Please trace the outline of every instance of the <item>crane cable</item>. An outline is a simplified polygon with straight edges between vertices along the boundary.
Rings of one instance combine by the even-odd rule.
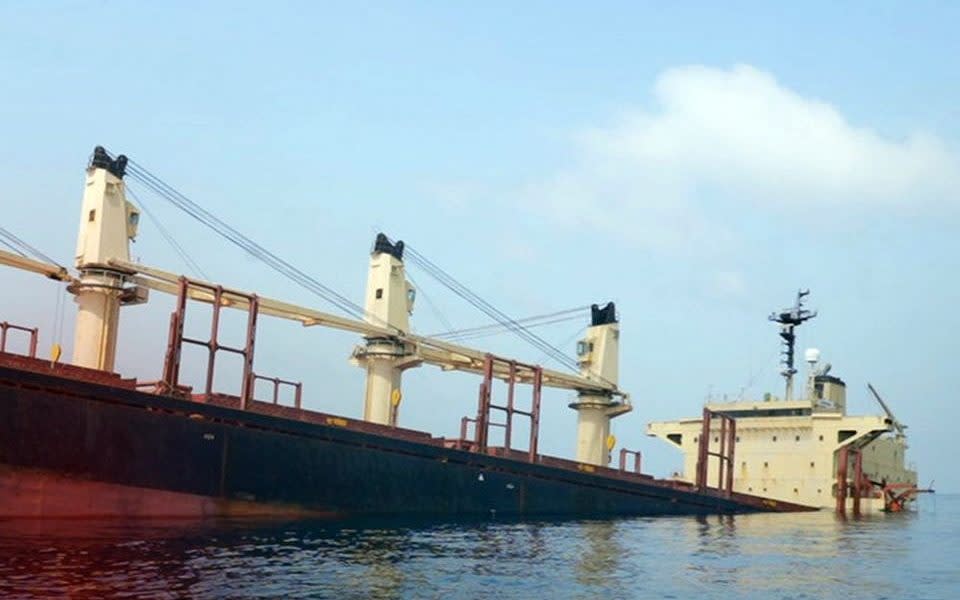
[[[154,214],[147,204],[134,191],[128,184],[125,189],[143,210],[162,236],[192,271],[197,275],[208,281],[211,279],[193,258],[189,254],[185,249],[174,237],[158,218]]]
[[[293,281],[313,292],[347,313],[358,318],[370,317],[389,327],[382,319],[370,314],[363,308],[264,248],[188,198],[132,159],[128,163],[128,171],[131,177],[221,236]],[[469,302],[549,355],[562,364],[575,370],[577,363],[534,334],[530,333],[437,267],[429,260],[407,246],[406,251],[428,272]]]
[[[240,248],[284,276],[356,318],[378,321],[380,325],[404,333],[365,309],[268,250],[194,202],[135,161],[129,159],[127,169],[131,177],[202,224],[213,230],[216,234]],[[578,363],[541,337],[533,333],[469,289],[423,255],[408,245],[404,251],[418,266],[446,287],[501,325],[510,330],[557,362],[575,372],[579,370]]]
[[[586,306],[566,310],[522,318],[514,320],[517,324],[521,324],[528,328],[544,326],[567,321],[582,319],[582,312],[590,307]],[[428,337],[436,338],[471,337],[480,337],[502,333],[506,326],[499,323],[491,324],[468,328],[450,330],[433,334]]]
[[[17,254],[22,257],[25,257],[25,254],[12,244],[4,239],[0,238],[0,244],[2,244],[8,248],[13,252]]]
[[[26,258],[28,254],[36,259],[57,267],[64,273],[68,272],[66,268],[35,247],[31,245],[0,225],[0,243],[7,247],[20,256]],[[54,346],[59,348],[62,344],[65,311],[66,305],[63,288],[57,286],[56,290],[55,305],[52,327],[52,337],[55,342]]]
[[[576,372],[580,369],[577,362],[539,336],[528,330],[465,286],[423,255],[407,244],[404,249],[411,261],[450,290],[501,325],[510,330],[560,364]]]
[[[504,327],[508,328],[520,337],[543,352],[547,356],[576,373],[580,372],[580,365],[578,361],[568,356],[556,347],[518,323],[465,286],[409,245],[405,245],[404,249],[407,256],[422,269],[439,281],[446,287]],[[616,384],[596,373],[590,373],[590,377],[616,388]]]
[[[0,226],[0,241],[6,246],[16,253],[25,258],[29,255],[38,260],[58,267],[65,270],[65,267],[8,230]]]
[[[440,309],[432,300],[426,292],[424,288],[420,286],[410,272],[406,270],[405,274],[417,291],[418,297],[423,297],[434,316],[447,328],[448,332],[456,333],[451,323]],[[462,341],[461,335],[451,335],[447,338],[457,341]],[[437,336],[426,336],[429,337],[439,337]]]
[[[493,325],[491,329],[462,334],[457,333],[455,338],[436,338],[436,336],[429,336],[438,339],[444,339],[471,340],[494,336],[510,332],[498,324]],[[578,315],[571,316],[523,324],[526,329],[545,327],[571,321],[581,321],[582,317]],[[558,348],[565,344],[560,344]]]
[[[158,195],[206,226],[223,238],[242,249],[274,270],[354,317],[359,318],[369,317],[375,320],[382,321],[374,315],[369,315],[363,308],[266,249],[194,202],[131,159],[128,163],[128,171],[131,176]],[[385,321],[382,326],[390,327]]]

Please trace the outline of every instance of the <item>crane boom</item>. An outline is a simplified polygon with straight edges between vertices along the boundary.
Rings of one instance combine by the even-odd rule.
[[[890,419],[893,425],[901,435],[905,434],[905,426],[900,423],[891,410],[870,382],[867,386],[870,392],[880,405]]]
[[[36,260],[30,258],[6,251],[0,249],[0,263],[5,265],[43,275],[54,280],[65,281],[72,281],[73,279],[69,274],[65,267]]]
[[[414,346],[420,359],[443,369],[482,373],[487,352],[469,347],[369,323],[342,317],[314,309],[269,298],[259,298],[259,309],[262,314],[298,321],[305,326],[323,326],[368,336],[396,337]],[[140,264],[113,259],[110,265],[131,273],[130,282],[155,291],[175,295],[178,291],[179,275]],[[608,382],[573,374],[543,368],[543,386],[582,391],[600,391],[625,397],[624,393]],[[36,260],[0,249],[0,264],[39,274],[58,281],[70,282],[74,279],[64,267]],[[246,310],[247,304],[239,290],[232,290],[238,294],[232,297],[227,289],[229,299],[225,301],[229,307]],[[517,364],[516,379],[522,382],[533,382],[533,369],[525,365]],[[209,303],[213,301],[212,294],[200,288],[190,288],[189,293],[191,299]],[[506,366],[498,363],[494,376],[507,377]]]
[[[415,347],[417,357],[424,362],[438,366],[445,370],[455,370],[476,373],[482,373],[487,352],[448,342],[397,330],[393,328],[338,316],[314,309],[265,297],[258,297],[259,310],[262,314],[297,321],[306,326],[323,326],[368,336],[382,336],[396,338]],[[130,273],[129,282],[163,293],[178,294],[180,275],[137,263],[112,259],[110,265]],[[543,385],[556,388],[608,393],[627,398],[615,385],[605,381],[543,368]],[[224,301],[225,306],[245,310],[249,307],[245,298],[250,293],[224,288],[227,297]],[[188,289],[190,299],[209,303],[213,302],[213,294],[199,287]],[[533,382],[533,368],[518,363],[516,375],[518,381]],[[494,376],[507,377],[506,364],[495,367]],[[214,285],[207,282],[197,282],[207,285]]]

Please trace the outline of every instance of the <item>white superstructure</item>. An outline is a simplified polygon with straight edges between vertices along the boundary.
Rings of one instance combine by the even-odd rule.
[[[854,456],[858,451],[861,457],[862,511],[868,512],[885,508],[883,488],[889,486],[916,487],[917,473],[906,466],[905,453],[908,447],[903,428],[890,414],[860,416],[847,414],[845,381],[830,373],[831,365],[820,363],[820,350],[810,349],[804,354],[809,370],[801,399],[779,398],[766,393],[763,399],[705,403],[707,409],[736,419],[733,490],[740,492],[825,508],[837,508],[838,480],[846,480],[846,509],[852,505],[851,490],[856,484],[852,459],[843,469],[844,455]],[[680,449],[684,456],[683,469],[676,477],[685,481],[695,482],[702,419],[698,417],[648,424],[648,434],[663,439]],[[787,394],[794,394],[792,379],[795,372],[791,361],[782,372],[787,380]],[[708,481],[717,481],[719,462],[712,457],[708,463]],[[710,444],[720,442],[718,426],[711,434]],[[792,359],[792,347],[784,354]],[[794,332],[789,330],[791,347]]]

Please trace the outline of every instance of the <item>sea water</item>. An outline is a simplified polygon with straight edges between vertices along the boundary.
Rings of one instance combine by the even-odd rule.
[[[517,521],[496,520],[449,523],[424,521],[270,522],[152,522],[136,524],[76,521],[0,521],[0,598],[544,598],[553,600],[567,598],[775,598],[960,599],[960,495],[923,496],[914,512],[843,519],[830,512],[731,516]]]

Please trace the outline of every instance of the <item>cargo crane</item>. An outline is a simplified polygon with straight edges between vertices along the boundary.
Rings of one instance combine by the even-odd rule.
[[[79,275],[73,277],[64,266],[0,250],[0,263],[67,282],[78,306],[74,342],[73,365],[106,371],[113,371],[121,306],[146,303],[149,290],[177,296],[183,287],[187,299],[249,312],[253,293],[225,287],[213,282],[192,279],[130,260],[129,243],[137,236],[141,210],[127,199],[125,177],[129,170],[143,182],[164,194],[184,197],[122,154],[113,158],[103,147],[97,147],[88,166],[75,265]],[[362,319],[354,319],[257,295],[257,313],[299,322],[306,327],[327,327],[361,334],[366,342],[354,350],[350,362],[367,370],[363,412],[365,422],[396,426],[404,371],[425,364],[483,375],[490,352],[412,333],[408,319],[414,307],[415,290],[405,276],[404,242],[391,240],[382,233],[376,237],[370,259]],[[492,377],[531,385],[538,370],[542,386],[576,391],[578,399],[569,405],[578,411],[577,460],[605,467],[609,461],[610,419],[633,410],[629,396],[617,387],[619,324],[613,302],[602,308],[594,306],[590,327],[578,345],[578,374],[538,368],[510,359],[492,361]],[[230,237],[259,252],[263,248],[226,225]],[[243,381],[243,401],[250,400],[251,382]],[[339,296],[337,305],[352,305]]]
[[[615,443],[609,421],[633,409],[628,395],[619,388],[619,320],[614,304],[592,305],[590,323],[573,360],[479,297],[410,246],[378,233],[370,253],[365,302],[357,304],[250,239],[125,156],[114,156],[98,146],[87,168],[73,273],[0,227],[0,263],[65,282],[78,307],[72,361],[61,363],[55,350],[49,362],[36,357],[37,330],[0,322],[0,492],[0,517],[139,517],[415,515],[659,515],[811,510],[808,506],[733,491],[732,467],[715,488],[704,477],[695,485],[642,474],[640,453],[621,448],[619,469],[608,466]],[[237,247],[349,315],[343,316],[133,262],[129,243],[137,236],[142,209],[127,199],[126,177],[131,177]],[[254,370],[257,324],[263,315],[362,335],[349,359],[367,374],[361,420],[305,409],[301,403],[302,383],[262,375]],[[488,316],[575,372],[564,373],[410,330],[416,293],[405,272],[409,259]],[[438,437],[398,425],[404,372],[422,365],[480,374],[477,417],[463,417],[459,438]],[[175,296],[161,378],[153,383],[125,378],[114,372],[121,312],[128,306],[148,303],[151,291]],[[548,456],[537,451],[542,388],[571,389],[577,396],[569,406],[578,412],[576,461]],[[179,379],[184,346],[198,345],[207,351],[206,378],[197,392]],[[242,358],[239,396],[214,390],[216,359],[222,351]],[[223,309],[247,314],[246,337],[238,347],[223,344],[219,332]],[[211,305],[209,338],[185,336],[186,311],[193,301]],[[700,437],[701,455],[732,462],[735,439],[732,419],[721,416],[721,452],[711,452],[707,433]],[[6,349],[7,330],[30,334],[30,351],[24,356]],[[531,421],[526,449],[511,446],[515,416]],[[519,407],[515,396],[521,383],[533,391],[528,409]],[[255,397],[257,382],[272,384],[273,402]],[[294,388],[293,407],[278,401],[283,385]],[[506,402],[493,397],[494,380],[506,382]],[[503,427],[503,446],[490,444],[491,427]],[[490,417],[495,410],[506,416],[498,422]]]

